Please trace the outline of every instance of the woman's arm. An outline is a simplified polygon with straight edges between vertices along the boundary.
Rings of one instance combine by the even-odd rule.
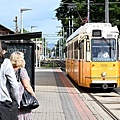
[[[30,83],[30,79],[28,75],[27,70],[25,68],[21,68],[21,70],[20,75],[22,80],[21,81],[25,89],[29,92],[34,96],[36,97],[35,92],[34,92],[32,87]]]
[[[29,92],[35,97],[36,97],[35,93],[32,88],[28,79],[24,79],[23,78],[22,83],[25,89]]]

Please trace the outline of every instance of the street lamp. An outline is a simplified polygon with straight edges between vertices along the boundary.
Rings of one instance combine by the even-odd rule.
[[[23,33],[23,20],[22,15],[23,11],[33,10],[31,9],[21,8],[20,11],[21,16],[20,14],[21,18],[20,22],[21,20],[20,26],[21,24],[21,33]]]
[[[37,66],[38,62],[37,59],[38,61],[38,57],[37,44],[37,37],[35,40],[36,47],[35,50],[36,55],[35,53],[36,57],[36,69],[38,65]],[[36,27],[39,27],[37,26],[31,26],[31,31],[32,33],[32,29]]]
[[[31,26],[31,31],[32,33],[32,29],[36,27],[39,27],[37,26]]]
[[[105,0],[105,23],[109,23],[109,0]]]

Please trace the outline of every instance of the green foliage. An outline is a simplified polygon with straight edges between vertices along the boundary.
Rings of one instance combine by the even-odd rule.
[[[41,67],[46,68],[58,67],[58,65],[53,61],[47,61],[45,62],[44,60],[42,64],[41,62]]]
[[[87,1],[89,0],[61,0],[61,4],[60,5],[56,10],[56,18],[57,16],[58,20],[61,20],[61,22],[64,28],[65,32],[70,32],[68,31],[69,25],[69,19],[71,22],[71,16],[73,16],[73,20],[72,18],[74,25],[74,31],[80,26],[86,22],[87,22]],[[105,22],[105,0],[90,0],[90,22]],[[120,28],[120,23],[119,18],[120,14],[119,10],[120,12],[120,3],[114,3],[116,2],[120,2],[120,0],[109,0],[109,19],[110,23],[112,23],[114,25],[118,25],[118,28]],[[76,6],[71,6],[71,4],[72,3]]]
[[[67,37],[65,34],[62,34],[63,37],[64,36],[63,44],[63,48],[65,48],[66,40],[66,39],[70,34],[69,27],[69,23],[70,25],[73,21],[73,29],[74,31],[82,25],[86,23],[87,21],[88,3],[87,5],[88,0],[61,0],[61,4],[60,5],[56,10],[56,17],[60,20],[63,27],[63,29],[59,32],[61,33],[64,28],[64,32],[67,33]],[[90,2],[90,22],[105,22],[105,0],[89,0]],[[109,2],[109,22],[113,25],[117,25],[119,30],[120,30],[120,22],[119,18],[120,14],[120,0],[108,0]],[[56,54],[58,57],[59,53],[59,42],[57,42],[56,47]],[[52,51],[55,51],[55,49],[54,47]],[[71,4],[72,2],[72,6]],[[115,3],[116,2],[118,3]]]

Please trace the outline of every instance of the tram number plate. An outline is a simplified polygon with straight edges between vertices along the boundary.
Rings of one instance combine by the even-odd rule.
[[[101,67],[108,67],[108,65],[106,64],[101,64]]]

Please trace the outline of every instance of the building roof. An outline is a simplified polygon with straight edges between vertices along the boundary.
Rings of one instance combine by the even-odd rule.
[[[0,24],[0,30],[5,31],[9,31],[9,34],[14,34],[14,31],[11,30],[4,26]]]
[[[22,33],[14,34],[4,35],[0,36],[0,40],[22,40],[20,39],[25,40],[29,40],[35,38],[41,38],[42,36],[42,32],[32,32],[28,33],[24,33],[20,34]]]

